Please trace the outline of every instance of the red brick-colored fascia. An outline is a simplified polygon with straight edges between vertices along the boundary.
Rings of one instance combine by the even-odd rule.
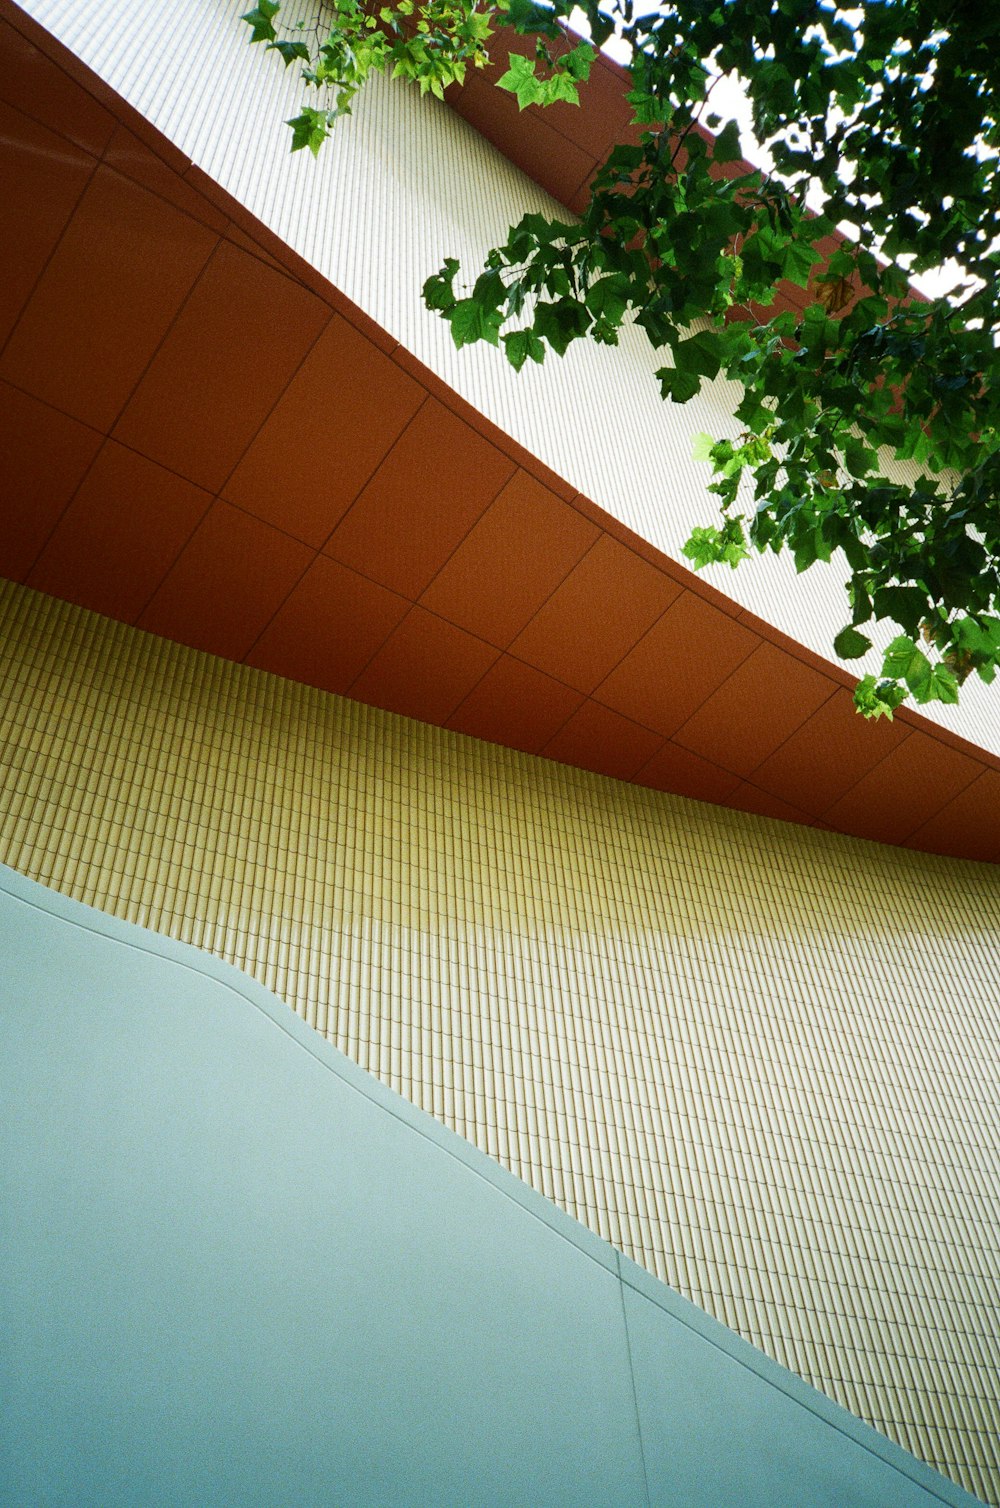
[[[204,202],[203,218],[219,226],[218,233],[231,236],[241,248],[277,266],[284,275],[312,291],[453,415],[606,535],[623,546],[680,587],[757,635],[761,643],[768,644],[848,691],[854,678],[743,608],[640,537],[570,485],[458,395],[392,337],[172,145],[138,113],[9,0],[0,0],[0,14],[109,114],[109,141],[117,123],[131,131]],[[905,709],[896,714],[901,723],[946,748],[973,758],[981,771],[1000,772],[1000,759]],[[731,805],[740,805],[744,797],[757,803],[754,809],[778,816],[777,799],[744,783],[734,795]],[[624,81],[624,70],[604,59],[598,64]],[[789,814],[817,826],[828,826],[822,819],[805,817],[789,809]]]

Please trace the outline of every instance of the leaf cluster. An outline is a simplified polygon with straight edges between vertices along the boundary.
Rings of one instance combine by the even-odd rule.
[[[902,699],[955,701],[968,674],[992,681],[1000,661],[1000,304],[1000,12],[927,0],[861,0],[848,11],[827,0],[666,0],[639,14],[628,0],[583,0],[593,44],[615,32],[631,47],[632,130],[597,171],[580,221],[525,215],[468,284],[452,258],[423,285],[426,304],[448,322],[457,346],[483,341],[499,347],[518,371],[584,339],[614,346],[626,321],[640,328],[658,355],[657,377],[664,400],[685,404],[720,376],[734,383],[738,439],[700,437],[696,453],[710,465],[722,521],[694,531],[684,551],[696,566],[739,563],[751,551],[791,551],[798,571],[838,555],[847,563],[848,622],[833,644],[850,661],[869,653],[873,625],[888,621],[896,630],[877,675],[863,677],[855,701],[865,716],[890,716]],[[491,25],[505,23],[534,43],[534,52],[512,54],[498,84],[525,106],[577,101],[595,53],[565,31],[571,0],[400,1],[373,14],[353,0],[323,1],[331,32],[315,46],[276,34],[276,0],[263,0],[245,17],[254,39],[303,64],[307,82],[333,91],[333,109],[304,112],[292,122],[295,146],[315,150],[371,71],[385,68],[435,93],[485,61]],[[744,161],[738,125],[712,113],[712,91],[726,74],[740,78],[751,103],[754,131],[776,164],[769,174]],[[913,295],[911,276],[950,263],[961,284],[947,299]]]
[[[450,323],[457,345],[480,339],[501,346],[517,369],[586,337],[613,346],[626,319],[638,325],[665,360],[656,373],[664,399],[684,404],[720,374],[738,385],[739,440],[702,441],[699,452],[712,466],[723,522],[694,531],[683,553],[697,566],[738,563],[752,550],[791,550],[798,571],[839,554],[848,566],[849,623],[833,645],[842,658],[858,658],[872,648],[867,626],[886,620],[898,628],[877,676],[864,677],[855,700],[865,716],[889,716],[902,699],[953,701],[970,672],[992,681],[1000,658],[1000,415],[997,393],[999,179],[997,174],[1000,21],[954,9],[947,23],[923,0],[869,1],[847,15],[801,0],[675,0],[637,18],[626,4],[611,13],[634,50],[631,99],[639,139],[616,146],[593,180],[589,204],[578,225],[528,215],[493,252],[472,288],[456,287],[457,266],[425,286],[426,300]],[[738,127],[708,113],[713,80],[734,71],[747,83],[757,135],[767,142],[781,171],[767,175],[742,160]],[[957,296],[927,300],[911,293],[910,275],[955,261],[966,279]],[[805,290],[804,308],[787,299],[788,287]],[[900,482],[904,462],[914,463],[916,479]],[[590,6],[592,27],[610,17]],[[834,234],[846,219],[855,233]]]
[[[373,72],[416,82],[421,92],[443,98],[447,86],[464,81],[468,67],[485,67],[489,61],[486,44],[492,33],[492,8],[473,0],[397,0],[395,5],[370,6],[355,0],[323,0],[317,5],[316,24],[309,30],[301,22],[279,34],[280,0],[259,0],[255,8],[240,17],[251,29],[250,43],[260,43],[280,55],[286,67],[299,63],[303,80],[324,97],[320,107],[304,106],[299,115],[286,122],[292,130],[292,152],[307,148],[316,156],[338,118],[351,112],[353,100]]]

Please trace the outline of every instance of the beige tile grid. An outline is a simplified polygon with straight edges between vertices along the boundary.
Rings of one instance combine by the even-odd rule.
[[[0,590],[0,860],[82,901],[214,952],[252,973],[333,1043],[777,1359],[982,1497],[1000,1497],[998,1146],[1000,1139],[1000,871],[837,837],[652,792],[484,744],[214,659],[15,586]]]

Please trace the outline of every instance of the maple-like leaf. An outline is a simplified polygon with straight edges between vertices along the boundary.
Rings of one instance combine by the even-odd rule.
[[[830,316],[839,313],[849,305],[856,292],[851,278],[842,276],[831,280],[825,280],[819,284],[817,291],[818,299]]]
[[[280,0],[259,0],[254,9],[242,15],[241,19],[252,27],[251,43],[275,41],[277,35],[273,24],[273,18],[280,9]]]

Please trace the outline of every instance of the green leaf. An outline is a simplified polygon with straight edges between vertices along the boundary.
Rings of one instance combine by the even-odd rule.
[[[700,432],[694,436],[692,443],[692,459],[699,462],[713,462],[712,451],[716,444],[716,440],[710,435],[704,432]]]
[[[539,95],[536,102],[543,107],[560,101],[576,105],[580,104],[577,84],[569,74],[559,70],[546,79],[539,80]]]
[[[801,574],[819,559],[829,559],[829,549],[823,537],[821,524],[817,523],[810,527],[798,530],[793,541],[793,558],[796,571]]]
[[[276,38],[277,34],[272,23],[274,17],[280,9],[280,0],[258,0],[258,4],[250,11],[244,14],[239,18],[252,27],[251,44],[261,42],[273,42]]]
[[[712,527],[700,527],[694,529],[689,538],[682,548],[682,554],[693,563],[695,569],[701,569],[718,561],[719,541],[720,531]]]
[[[634,122],[641,125],[658,124],[664,119],[667,109],[663,102],[657,97],[640,89],[634,88],[626,94],[626,99],[632,108]]]
[[[904,680],[907,686],[919,700],[927,700],[925,693],[931,681],[932,667],[927,657],[913,640],[905,636],[899,636],[892,640],[885,653],[883,663],[883,676]]]
[[[300,115],[284,122],[292,128],[293,135],[291,151],[297,151],[307,147],[316,157],[323,142],[330,134],[330,124],[328,112],[304,108]]]
[[[661,396],[677,403],[685,403],[695,396],[701,389],[701,379],[696,373],[684,372],[668,366],[657,370],[656,375],[660,382]]]
[[[784,260],[784,276],[793,283],[804,288],[808,287],[813,266],[823,258],[812,246],[801,240],[793,240],[786,249]]]
[[[444,311],[444,317],[449,321],[454,342],[457,348],[483,340],[493,345],[498,345],[502,316],[499,311],[486,308],[472,297],[456,301],[452,307]]]
[[[917,701],[922,703],[937,701],[948,704],[957,704],[959,699],[959,683],[955,674],[946,666],[940,663],[933,666],[929,680],[922,692],[916,694]]]
[[[590,72],[597,54],[593,46],[586,41],[581,40],[572,50],[561,59],[561,65],[567,72],[571,78],[578,82],[585,82],[589,80]]]
[[[429,310],[445,311],[451,309],[456,301],[453,285],[455,276],[459,268],[458,259],[447,258],[440,272],[428,278],[423,285],[422,294],[425,305]]]
[[[742,151],[738,126],[736,120],[730,120],[723,129],[715,138],[712,155],[715,162],[722,164],[742,159]]]
[[[674,354],[676,367],[680,372],[695,373],[710,379],[714,378],[720,370],[722,345],[718,335],[709,331],[704,331],[678,343]]]
[[[556,39],[562,35],[553,21],[551,11],[534,0],[504,0],[503,19],[519,33],[536,33]]]
[[[749,555],[742,520],[738,518],[727,518],[721,530],[710,526],[695,528],[682,550],[683,555],[694,563],[696,570],[713,563],[724,563],[734,569]]]
[[[267,50],[278,51],[286,67],[297,59],[309,62],[311,55],[306,44],[300,41],[279,41],[269,42]],[[260,40],[255,37],[250,40]]]
[[[535,307],[535,329],[538,335],[544,338],[561,357],[564,353],[573,340],[586,334],[591,322],[591,317],[583,305],[573,300],[566,299],[556,303],[540,301]]]
[[[871,647],[871,640],[852,627],[848,626],[837,635],[834,641],[834,650],[840,659],[849,660],[863,656]]]
[[[616,273],[600,279],[590,285],[585,296],[586,307],[596,316],[601,316],[615,324],[619,323],[624,315],[627,305],[629,286],[628,279],[622,274]]]
[[[875,452],[869,447],[858,441],[849,441],[844,448],[844,457],[846,469],[854,478],[864,478],[874,467],[876,460]]]
[[[918,587],[906,586],[888,586],[877,588],[872,595],[875,614],[879,618],[889,618],[901,625],[911,636],[916,634],[922,621],[926,618],[930,606],[927,592]]]
[[[543,362],[545,354],[544,344],[531,328],[507,333],[502,337],[507,358],[516,371],[520,371],[528,359],[539,364]]]
[[[525,58],[517,54],[509,54],[509,69],[496,83],[497,88],[514,94],[517,99],[520,112],[530,105],[541,103],[543,96],[542,81],[536,77],[536,60]]]
[[[854,702],[857,711],[868,720],[884,717],[892,722],[894,710],[906,699],[906,690],[895,681],[891,680],[876,681],[875,675],[868,675],[861,680],[855,689]]]
[[[498,269],[489,268],[479,276],[473,288],[472,298],[486,310],[492,311],[499,309],[507,300],[507,291]]]
[[[978,619],[966,617],[957,620],[950,625],[954,642],[962,649],[973,653],[996,654],[1000,649],[1000,619],[985,615]]]

